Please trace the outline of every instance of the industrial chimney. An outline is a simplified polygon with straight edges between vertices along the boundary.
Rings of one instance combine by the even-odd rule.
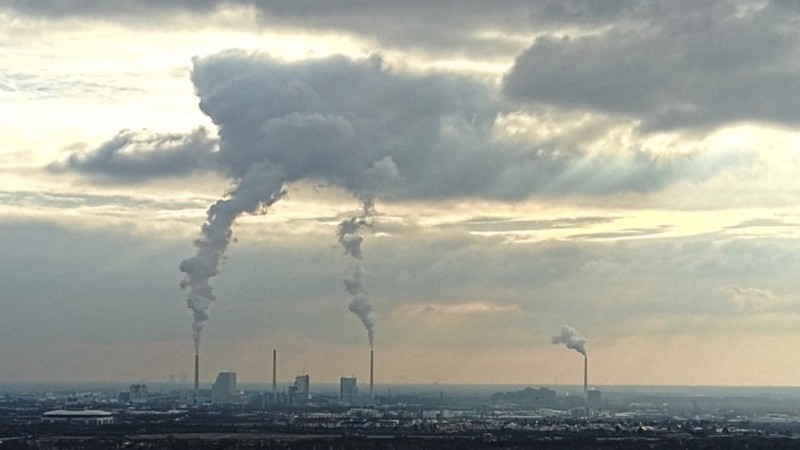
[[[272,383],[273,401],[277,400],[276,399],[277,393],[277,350],[273,348],[273,366]]]
[[[199,353],[195,353],[194,370],[194,402],[197,403],[199,395]]]
[[[369,391],[371,399],[374,395],[374,389],[373,391],[374,385],[374,351],[372,348],[370,351],[370,384]]]
[[[588,358],[585,354],[584,356],[584,396],[587,400],[588,398]]]

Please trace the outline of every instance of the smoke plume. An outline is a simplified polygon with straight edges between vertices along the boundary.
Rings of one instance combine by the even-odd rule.
[[[374,348],[374,322],[371,314],[373,307],[372,302],[370,298],[362,295],[356,295],[349,305],[349,310],[359,317],[367,331],[369,340],[370,348]]]
[[[337,228],[337,237],[346,254],[350,255],[355,261],[351,276],[344,279],[345,290],[354,297],[349,306],[349,310],[355,314],[362,322],[368,333],[370,348],[373,348],[374,340],[374,323],[371,313],[373,308],[372,301],[366,293],[363,281],[362,261],[363,257],[361,246],[363,240],[360,231],[363,226],[371,227],[371,215],[373,214],[374,200],[368,196],[362,196],[360,199],[362,203],[362,209],[360,215],[352,217],[341,222]]]
[[[582,337],[581,337],[577,331],[571,327],[565,325],[561,327],[560,333],[552,337],[552,343],[557,344],[564,343],[567,348],[575,350],[585,356],[587,356],[585,345],[587,341]]]
[[[205,323],[209,318],[208,308],[215,299],[210,279],[219,273],[219,264],[230,242],[232,235],[231,228],[236,218],[245,213],[254,214],[262,214],[266,212],[266,208],[278,201],[285,195],[283,174],[280,169],[267,163],[260,163],[252,165],[245,175],[227,196],[213,204],[207,211],[207,219],[201,227],[201,235],[195,242],[197,251],[195,255],[183,260],[178,268],[187,275],[181,283],[181,288],[188,289],[187,304],[193,315],[193,336],[196,353],[199,353],[200,336]]]
[[[456,80],[440,76],[411,76],[390,72],[379,57],[356,60],[334,57],[287,64],[262,55],[233,50],[193,59],[192,79],[201,109],[217,127],[216,150],[209,157],[220,170],[234,181],[232,192],[209,208],[196,245],[197,253],[181,263],[180,268],[185,275],[182,286],[188,290],[187,303],[192,312],[195,346],[199,346],[200,334],[209,316],[209,308],[215,297],[210,280],[219,273],[219,266],[232,237],[232,225],[241,214],[260,214],[283,196],[285,186],[303,179],[350,191],[360,199],[363,207],[361,213],[341,223],[337,231],[338,242],[356,265],[344,284],[353,301],[350,309],[360,317],[372,340],[371,301],[365,291],[361,266],[361,228],[369,226],[372,200],[365,192],[387,195],[398,188],[401,180],[400,164],[407,165],[408,174],[427,172],[431,161],[450,160],[449,152],[461,147],[462,134],[451,131],[464,127],[484,132],[494,116],[485,90],[467,79]],[[429,192],[424,183],[416,182],[420,189]],[[436,149],[442,149],[446,154],[434,156]],[[443,179],[435,170],[435,180]]]

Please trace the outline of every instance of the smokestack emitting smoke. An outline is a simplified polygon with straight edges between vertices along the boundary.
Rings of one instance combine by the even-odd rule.
[[[588,358],[585,346],[586,341],[574,328],[567,326],[562,326],[560,333],[552,337],[552,343],[557,344],[561,343],[565,344],[567,348],[575,350],[584,356],[584,395],[588,397]]]
[[[584,396],[588,398],[588,357],[584,355]]]
[[[500,106],[491,100],[491,92],[467,77],[455,80],[450,76],[417,76],[402,74],[389,69],[378,56],[355,60],[341,56],[289,63],[256,53],[225,51],[214,55],[193,58],[192,80],[200,109],[216,125],[218,140],[201,141],[212,165],[233,180],[231,193],[210,206],[196,243],[196,254],[182,261],[179,268],[185,275],[181,285],[188,291],[187,304],[192,312],[195,349],[199,349],[202,330],[209,317],[209,308],[215,297],[210,280],[219,273],[219,264],[231,240],[233,223],[241,214],[259,214],[284,196],[284,186],[302,180],[331,185],[360,196],[368,211],[372,203],[363,201],[366,193],[391,193],[409,197],[441,183],[439,168],[451,168],[449,149],[466,141],[447,131],[452,125],[476,139],[474,149],[484,150],[484,140],[492,137],[491,126]],[[360,317],[372,340],[371,300],[364,294],[360,268],[345,286],[354,298],[350,309]],[[354,259],[360,259],[360,236],[357,230],[367,223],[365,215],[342,225],[340,242]],[[481,187],[493,187],[498,174],[473,179]],[[515,162],[519,159],[506,152],[491,152]],[[474,120],[465,121],[465,110]]]
[[[371,313],[373,307],[372,301],[366,294],[362,278],[363,274],[361,263],[363,257],[361,246],[363,239],[360,233],[361,226],[371,226],[370,218],[373,212],[374,202],[372,198],[364,195],[360,199],[362,203],[361,215],[352,217],[340,223],[337,229],[338,240],[347,254],[357,261],[351,278],[345,278],[344,283],[345,290],[354,297],[349,306],[349,310],[355,314],[362,322],[367,331],[371,350],[374,345],[374,323]]]
[[[374,389],[374,351],[372,348],[370,351],[370,385],[369,389],[370,397],[373,397]]]
[[[196,353],[194,363],[194,400],[196,404],[199,395],[199,354]]]

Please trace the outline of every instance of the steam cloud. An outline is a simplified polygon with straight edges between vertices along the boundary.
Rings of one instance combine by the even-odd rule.
[[[374,347],[374,321],[371,314],[373,308],[372,301],[366,294],[363,281],[363,273],[361,265],[363,257],[361,246],[363,240],[360,231],[363,226],[371,226],[371,217],[374,207],[374,202],[372,198],[367,196],[361,196],[362,210],[360,215],[352,217],[340,223],[337,229],[337,237],[346,254],[350,255],[356,262],[351,277],[344,279],[345,290],[354,297],[349,306],[349,310],[355,314],[362,322],[368,333],[370,348]]]
[[[558,191],[562,188],[547,183],[570,166],[571,152],[533,152],[530,145],[494,135],[494,122],[507,105],[494,98],[492,89],[473,80],[451,76],[416,76],[393,71],[377,56],[359,60],[334,57],[287,63],[262,55],[233,50],[193,59],[192,81],[202,109],[218,129],[217,140],[203,139],[204,146],[216,145],[216,151],[188,151],[205,156],[181,161],[213,160],[213,167],[233,180],[233,191],[210,207],[197,244],[197,253],[179,264],[185,276],[181,286],[188,289],[187,304],[192,311],[195,346],[199,345],[200,334],[209,316],[209,306],[215,299],[210,280],[219,273],[219,264],[231,240],[233,223],[241,214],[258,214],[283,197],[285,186],[301,180],[342,188],[358,197],[364,205],[362,213],[341,223],[338,230],[339,243],[357,266],[344,285],[353,299],[350,309],[362,320],[372,342],[374,336],[370,302],[363,281],[360,229],[369,225],[373,194],[385,198],[439,198],[475,196],[510,199],[522,198],[545,188]],[[107,158],[122,168],[160,155],[150,151],[137,154],[135,161],[124,158],[126,152],[115,152]],[[593,184],[570,170],[583,187]],[[93,171],[109,170],[108,162]],[[68,166],[73,170],[89,170],[84,166]],[[619,178],[602,175],[602,181]]]
[[[207,210],[207,219],[201,228],[201,237],[196,240],[197,253],[193,256],[183,260],[178,268],[187,275],[181,283],[182,288],[188,288],[187,304],[193,315],[193,336],[196,353],[199,353],[200,337],[205,323],[209,318],[208,308],[216,298],[209,280],[218,274],[219,263],[230,242],[232,235],[231,228],[236,218],[245,213],[262,214],[266,212],[266,208],[278,201],[285,195],[283,171],[267,163],[258,163],[253,165],[227,197],[216,202]]]
[[[560,333],[552,337],[552,343],[557,344],[564,343],[567,348],[575,350],[586,357],[587,355],[585,346],[586,340],[582,337],[579,334],[576,330],[569,326],[566,325],[561,327]]]

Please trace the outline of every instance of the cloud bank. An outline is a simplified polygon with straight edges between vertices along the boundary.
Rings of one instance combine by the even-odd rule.
[[[379,56],[359,60],[340,56],[287,63],[262,54],[233,50],[193,59],[192,81],[202,110],[218,128],[218,144],[200,128],[183,137],[177,135],[138,137],[125,131],[93,151],[70,155],[65,163],[50,165],[53,170],[73,170],[104,179],[128,182],[190,173],[214,161],[223,173],[239,181],[255,162],[280,168],[286,183],[306,179],[339,186],[355,193],[367,193],[383,200],[469,198],[516,200],[536,195],[602,195],[619,192],[647,192],[663,188],[676,180],[706,178],[731,163],[727,154],[702,154],[662,155],[632,143],[619,142],[619,148],[600,153],[581,146],[585,129],[572,130],[577,136],[517,136],[505,127],[509,116],[523,114],[501,98],[495,86],[456,75],[420,75],[398,72],[387,66]]]
[[[198,170],[213,170],[215,163],[216,139],[205,129],[200,127],[188,133],[153,134],[145,130],[138,131],[124,130],[98,147],[87,152],[73,152],[63,161],[51,163],[46,169],[54,173],[73,171],[101,181],[111,181],[135,183],[163,177],[183,176]]]

